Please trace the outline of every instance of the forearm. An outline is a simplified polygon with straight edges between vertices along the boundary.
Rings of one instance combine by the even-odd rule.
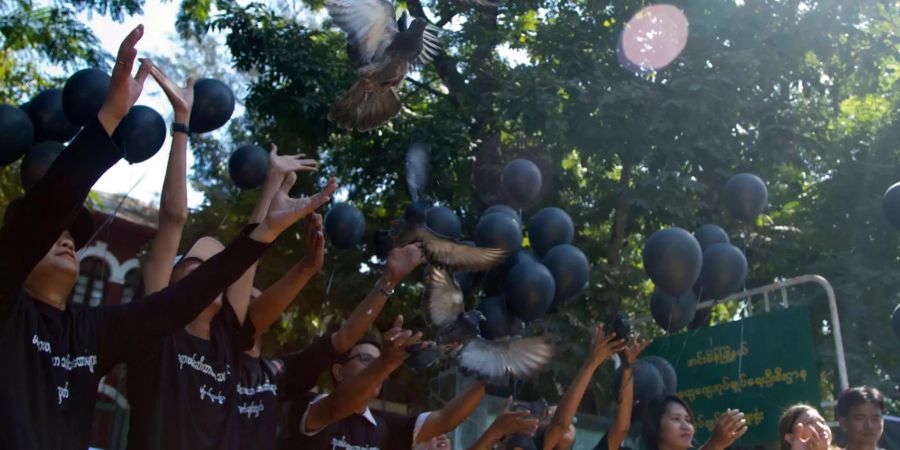
[[[618,403],[616,415],[614,422],[608,433],[609,435],[608,441],[610,449],[618,449],[624,441],[630,428],[633,402],[633,373],[630,367],[623,370],[621,386],[618,396]]]
[[[348,318],[332,336],[332,344],[335,350],[339,353],[345,353],[368,331],[384,307],[387,299],[377,284],[370,291],[361,303],[359,303]]]
[[[315,273],[304,261],[296,264],[274,284],[265,290],[249,309],[249,316],[252,321],[258,335],[265,333],[271,325],[277,321],[281,314],[286,309],[315,274]]]
[[[174,259],[177,255],[178,248],[187,218],[186,156],[187,136],[183,133],[176,133],[173,139],[161,195],[157,234],[152,244],[148,260],[144,267],[144,288],[145,294],[155,293],[168,286],[172,271]]]
[[[567,389],[559,403],[555,414],[545,433],[544,444],[545,449],[554,449],[570,424],[575,414],[593,375],[599,364],[589,361],[584,363],[576,374],[574,379]]]
[[[334,392],[322,401],[312,405],[306,420],[306,428],[311,431],[320,429],[349,416],[355,412],[364,409],[377,390],[382,384],[398,366],[379,358],[357,375],[343,380],[337,387]]]
[[[453,430],[468,417],[475,409],[484,397],[485,391],[484,385],[480,383],[476,383],[460,395],[453,398],[449,403],[439,410],[430,414],[423,425],[419,433],[416,437],[416,443],[421,443],[427,441],[436,436]]]

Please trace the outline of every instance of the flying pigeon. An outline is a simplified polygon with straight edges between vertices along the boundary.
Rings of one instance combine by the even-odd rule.
[[[465,311],[462,292],[451,275],[439,267],[431,266],[426,277],[426,291],[424,299],[424,309],[428,318],[438,329],[437,343],[446,345],[455,343],[461,346],[457,351],[456,362],[461,373],[491,382],[505,382],[510,375],[520,379],[528,378],[545,369],[551,361],[556,350],[545,336],[523,337],[510,337],[492,340],[483,339],[479,333],[479,322],[485,319],[478,310]]]
[[[438,53],[440,46],[435,30],[424,18],[414,18],[410,24],[405,12],[398,22],[394,5],[387,0],[326,0],[326,7],[335,24],[348,35],[348,55],[357,69],[358,80],[330,109],[328,119],[347,129],[362,131],[373,130],[398,114],[402,106],[397,90],[412,65],[421,59],[428,60]]]
[[[391,235],[396,246],[404,246],[417,242],[421,243],[426,258],[431,264],[454,272],[461,271],[470,271],[474,272],[485,271],[503,262],[506,258],[509,252],[501,248],[490,248],[470,246],[439,234],[426,225],[427,208],[419,203],[413,203],[407,208],[404,218],[395,220],[391,227]]]

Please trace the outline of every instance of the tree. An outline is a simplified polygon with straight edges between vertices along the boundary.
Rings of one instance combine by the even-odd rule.
[[[659,71],[636,72],[622,67],[616,47],[623,26],[645,3],[633,1],[605,5],[591,0],[563,1],[505,0],[499,9],[466,7],[456,2],[407,0],[408,10],[444,28],[445,52],[412,75],[402,91],[405,111],[383,128],[368,134],[343,132],[325,120],[329,105],[353,82],[354,74],[344,52],[344,36],[332,28],[302,25],[271,6],[224,1],[184,9],[182,28],[198,34],[209,28],[223,30],[237,70],[256,74],[246,99],[250,114],[240,136],[315,155],[323,162],[323,174],[341,178],[348,198],[366,213],[369,231],[386,228],[408,203],[402,180],[403,154],[413,135],[423,137],[432,145],[432,191],[439,202],[457,209],[469,234],[496,183],[502,163],[523,155],[537,161],[546,179],[540,206],[560,206],[571,214],[579,231],[576,240],[594,266],[586,294],[534,325],[561,336],[561,361],[547,377],[566,384],[589,341],[591,324],[621,310],[645,316],[651,286],[642,271],[640,251],[646,236],[665,226],[692,228],[710,222],[722,225],[747,248],[751,269],[748,288],[802,273],[820,273],[835,283],[845,323],[869,323],[865,331],[844,331],[853,384],[869,383],[895,393],[898,385],[886,375],[900,368],[890,349],[895,343],[862,336],[889,336],[887,314],[897,301],[897,235],[880,216],[879,194],[894,181],[890,168],[897,163],[897,56],[900,13],[895,6],[879,1],[759,2],[692,0],[674,2],[691,21],[687,48],[673,64]],[[298,320],[277,332],[278,345],[294,341],[351,307],[364,294],[377,267],[368,241],[361,249],[331,252],[323,284],[308,292],[292,314]],[[757,173],[768,182],[771,204],[757,225],[742,226],[727,214],[719,198],[728,177],[743,170]],[[250,201],[224,201],[230,188],[219,163],[205,184],[210,199],[200,215],[215,217],[248,212]],[[399,311],[418,317],[420,286],[408,286],[382,318]],[[261,270],[263,280],[275,278],[298,243],[288,238]],[[594,412],[609,398],[608,377],[594,387]],[[501,48],[524,52],[529,62],[515,64]],[[308,1],[306,13],[322,10],[322,2]],[[816,318],[826,312],[814,304]]]

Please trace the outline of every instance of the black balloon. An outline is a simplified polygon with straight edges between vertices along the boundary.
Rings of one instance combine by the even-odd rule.
[[[373,234],[373,246],[376,257],[382,260],[386,259],[393,248],[393,242],[389,230],[376,230]]]
[[[441,235],[456,240],[462,235],[462,225],[460,220],[456,214],[450,209],[442,206],[437,206],[429,209],[426,214],[426,225],[433,231]]]
[[[608,333],[613,333],[616,337],[616,339],[626,339],[630,341],[631,338],[632,326],[631,322],[626,315],[620,312],[617,312],[606,329]]]
[[[542,209],[536,213],[530,221],[528,227],[528,234],[531,245],[538,256],[542,257],[552,248],[561,244],[570,244],[574,241],[575,232],[574,225],[570,217],[566,212],[559,208],[552,207]]]
[[[767,188],[764,181],[755,174],[745,173],[740,173],[731,177],[726,184],[724,198],[726,205],[731,213],[738,219],[745,222],[755,222],[760,213],[762,212],[767,204],[768,197]]]
[[[653,364],[642,359],[637,359],[632,370],[634,401],[632,411],[632,420],[637,420],[642,416],[645,406],[652,401],[663,396],[666,390],[662,376]],[[617,396],[620,391],[623,368],[620,366],[615,373],[613,391]]]
[[[62,106],[62,89],[49,89],[40,93],[31,100],[28,106],[27,112],[34,128],[34,141],[39,142],[48,141],[67,142],[77,134],[79,127],[67,119]]]
[[[504,299],[498,296],[482,298],[476,307],[485,317],[484,321],[480,322],[480,335],[486,339],[495,339],[508,336],[510,332],[513,318],[506,306]]]
[[[678,298],[669,295],[659,289],[655,289],[651,296],[650,305],[651,314],[657,324],[666,331],[671,333],[679,331],[687,326],[693,319],[697,308],[698,302],[696,297],[692,291]]]
[[[694,235],[700,245],[702,252],[712,245],[719,243],[730,243],[730,240],[725,230],[718,226],[713,224],[706,224],[697,229],[694,233]]]
[[[53,162],[64,150],[65,146],[59,142],[49,141],[36,143],[27,151],[20,167],[20,177],[23,188],[28,192],[42,176],[43,177]]]
[[[324,220],[324,234],[335,247],[343,249],[350,248],[357,245],[361,240],[365,232],[366,226],[365,218],[358,208],[348,203],[337,203],[330,208]]]
[[[229,162],[229,174],[235,185],[242,189],[252,189],[261,185],[265,180],[268,167],[268,155],[266,151],[260,147],[255,145],[244,145],[235,150],[230,157]]]
[[[137,105],[132,107],[120,123],[115,132],[121,139],[124,145],[125,160],[133,164],[143,162],[155,155],[164,144],[166,136],[166,124],[161,115],[152,108],[141,105]]]
[[[90,68],[81,70],[72,75],[66,82],[62,92],[62,107],[66,118],[73,124],[77,126],[83,126],[96,117],[104,102],[110,84],[111,78],[107,73],[99,69]]]
[[[665,388],[665,395],[675,395],[677,388],[677,375],[675,369],[669,361],[659,356],[651,355],[641,359],[653,365],[659,372],[663,380]]]
[[[228,122],[235,108],[235,98],[233,93],[227,85],[218,80],[205,78],[196,81],[194,88],[194,101],[191,112],[189,127],[192,132],[201,133],[212,131],[219,128]]]
[[[894,309],[892,315],[892,325],[895,336],[900,340],[900,304]]]
[[[643,249],[643,262],[645,271],[656,286],[668,294],[674,296],[681,296],[688,292],[700,276],[703,259],[703,253],[697,240],[688,232],[680,228],[669,228],[654,232],[647,241]]]
[[[555,288],[554,304],[559,306],[565,301],[578,295],[587,285],[590,273],[590,266],[586,255],[579,249],[569,244],[562,244],[554,247],[543,257],[542,262],[550,271],[554,277],[556,289]]]
[[[507,205],[497,204],[499,205],[494,205],[484,210],[481,217],[487,216],[487,215],[495,212],[499,212],[503,213],[508,214],[513,217],[519,222],[521,223],[521,217],[518,211]]]
[[[895,228],[900,229],[900,181],[890,187],[884,194],[882,202],[883,211],[888,222]]]
[[[33,141],[33,128],[29,117],[23,110],[9,105],[0,105],[0,166],[5,166],[10,164],[22,157],[31,145]]]
[[[522,239],[522,232],[519,222],[514,218],[507,214],[495,212],[481,217],[476,227],[474,234],[475,243],[480,247],[497,247],[505,249],[511,252],[517,250],[521,247]]]
[[[507,164],[504,168],[501,177],[501,182],[505,194],[512,204],[518,207],[524,207],[530,205],[539,196],[542,185],[542,176],[540,171],[536,164],[529,160],[525,159],[517,159]]]
[[[533,254],[526,250],[522,249],[511,253],[503,263],[486,272],[484,278],[484,282],[485,294],[495,296],[504,293],[506,280],[510,270],[521,262],[529,261],[530,262],[538,262]]]
[[[537,319],[547,311],[553,301],[555,290],[555,282],[551,273],[544,265],[534,262],[525,261],[512,268],[507,276],[505,287],[505,292],[507,307],[515,316],[527,322]]]
[[[710,298],[720,300],[735,292],[743,286],[748,272],[748,266],[746,258],[741,250],[730,244],[721,243],[710,246],[703,254],[703,266],[700,280],[704,294]]]

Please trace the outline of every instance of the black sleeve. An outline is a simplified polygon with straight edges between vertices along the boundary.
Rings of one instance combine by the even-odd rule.
[[[253,347],[255,330],[252,326],[244,326],[253,321],[246,320],[241,324],[228,298],[223,296],[222,306],[219,312],[215,316],[211,325],[212,331],[229,343],[231,352],[235,357],[234,361],[239,361],[242,354]]]
[[[320,449],[329,448],[330,438],[329,427],[335,426],[333,424],[321,430],[317,433],[311,436],[306,435],[301,432],[300,428],[302,420],[308,409],[311,403],[318,395],[314,393],[308,392],[306,393],[297,395],[290,403],[290,408],[285,420],[285,424],[281,438],[282,444],[279,448],[286,449]]]
[[[387,448],[408,449],[412,448],[414,442],[413,435],[419,414],[407,416],[390,413],[380,413],[381,417],[385,420],[386,429],[386,433],[390,442]]]
[[[279,395],[285,399],[289,399],[306,394],[316,383],[320,374],[330,369],[332,365],[340,362],[342,355],[336,352],[332,344],[330,333],[315,338],[313,342],[302,350],[282,355],[277,358],[281,363],[282,369],[279,379]]]
[[[174,284],[139,301],[126,304],[103,306],[95,309],[100,314],[101,330],[101,356],[104,360],[103,366],[109,368],[129,357],[134,352],[145,348],[189,323],[221,293],[241,276],[266,250],[270,245],[255,241],[248,236],[250,230],[246,230],[221,252],[200,265],[186,277]]]
[[[608,433],[608,431],[593,449],[594,450],[609,450]]]
[[[88,123],[53,163],[46,173],[24,197],[16,212],[0,230],[0,299],[16,298],[11,294],[20,289],[25,279],[34,267],[48,252],[62,233],[71,224],[95,182],[122,157],[122,152],[96,118]],[[10,304],[0,304],[0,318],[9,311]]]

